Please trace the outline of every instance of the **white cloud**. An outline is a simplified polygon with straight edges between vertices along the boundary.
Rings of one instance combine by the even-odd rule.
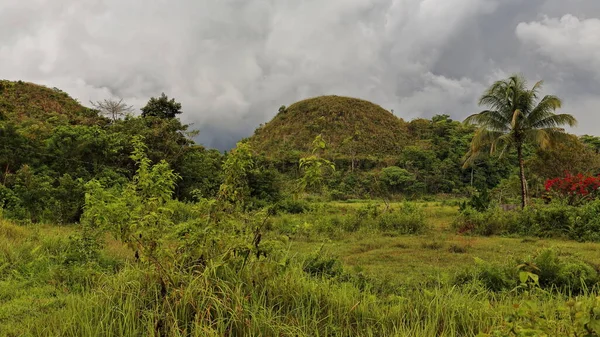
[[[488,22],[509,6],[521,6],[518,0],[233,0],[221,1],[199,0],[85,0],[2,0],[0,4],[0,76],[14,80],[21,79],[59,87],[84,102],[117,95],[138,107],[163,91],[183,104],[184,122],[192,122],[201,132],[200,141],[210,146],[228,147],[238,139],[250,135],[256,126],[269,120],[282,104],[288,105],[300,99],[323,94],[349,95],[371,100],[405,118],[447,113],[458,119],[476,111],[476,98],[495,75],[526,68],[550,81],[546,68],[536,66],[514,44],[514,26],[506,30],[510,35],[493,35],[507,52],[501,56],[485,46],[487,35],[503,30],[509,20],[492,20],[496,26]],[[595,62],[592,54],[584,54],[584,47],[575,61],[568,51],[572,37],[567,37],[556,48],[546,42],[534,45],[556,66],[580,62]],[[548,19],[518,26],[517,35],[524,43],[554,33],[555,25],[565,25],[562,20]],[[571,24],[587,27],[576,29],[580,41],[589,47],[595,20],[590,19]],[[543,0],[557,12],[560,5],[556,0]],[[469,69],[469,76],[443,70]],[[474,52],[482,61],[470,66]],[[456,49],[457,43],[469,47]],[[577,0],[581,3],[597,0]],[[557,52],[563,55],[548,57]]]
[[[554,62],[593,72],[600,76],[600,19],[596,18],[582,19],[568,14],[559,19],[546,17],[539,21],[534,21],[527,23],[521,23],[517,26],[516,31],[517,37],[526,45],[534,47],[537,52]]]

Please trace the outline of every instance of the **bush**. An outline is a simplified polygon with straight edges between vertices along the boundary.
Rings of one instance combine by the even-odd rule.
[[[600,200],[598,200],[577,208],[577,215],[573,220],[575,221],[569,231],[569,238],[581,241],[587,241],[600,242]]]
[[[409,203],[405,203],[397,210],[381,214],[377,219],[377,226],[379,230],[388,231],[396,231],[402,234],[418,234],[424,232],[426,229],[425,215],[421,209],[414,205]]]
[[[503,212],[498,209],[491,209],[484,212],[478,212],[470,208],[464,209],[451,225],[459,234],[473,234],[486,236],[504,234],[513,234],[542,237],[564,237],[579,241],[589,241],[600,242],[600,205],[600,201],[595,201],[579,207],[557,204],[544,205],[537,208],[529,208],[523,211],[513,212]]]
[[[470,208],[466,208],[452,223],[452,227],[460,234],[473,234],[486,236],[497,235],[509,232],[511,232],[516,222],[517,215],[512,213],[502,212],[498,209],[494,209],[483,212],[476,211]]]
[[[480,259],[476,259],[476,266],[474,270],[469,270],[456,274],[454,284],[463,284],[477,280],[483,284],[486,288],[492,291],[502,291],[515,289],[522,282],[520,273],[525,272],[537,275],[539,288],[548,289],[553,289],[568,293],[578,294],[597,285],[600,279],[596,270],[590,264],[571,258],[561,258],[554,249],[546,249],[541,251],[533,258],[521,260],[511,264],[497,265],[491,264]]]
[[[383,169],[381,175],[381,182],[383,188],[391,193],[400,193],[405,191],[407,187],[411,186],[416,180],[415,176],[411,173],[406,170],[396,166],[391,166]]]
[[[275,212],[280,213],[297,214],[301,214],[306,212],[310,210],[310,204],[305,201],[292,199],[288,198],[281,201],[276,204],[274,208]]]
[[[302,267],[303,271],[313,276],[318,277],[323,277],[330,278],[342,276],[344,274],[342,265],[341,261],[337,258],[323,252],[322,248],[315,252],[309,255],[305,260]]]

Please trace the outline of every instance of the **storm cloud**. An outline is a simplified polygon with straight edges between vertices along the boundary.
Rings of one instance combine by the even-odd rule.
[[[600,0],[279,0],[60,0],[2,0],[0,4],[0,78],[30,81],[62,89],[84,103],[110,97],[120,97],[139,108],[151,97],[164,92],[184,104],[182,120],[200,131],[198,141],[210,147],[226,149],[274,116],[279,106],[317,95],[332,94],[360,97],[380,104],[406,120],[445,113],[458,120],[478,111],[477,98],[491,82],[515,72],[523,72],[531,81],[546,80],[546,92],[559,95],[565,102],[563,111],[574,114],[581,122],[575,133],[598,133],[600,96]]]

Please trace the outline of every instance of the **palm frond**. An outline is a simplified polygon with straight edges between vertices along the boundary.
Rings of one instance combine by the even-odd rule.
[[[568,114],[552,114],[544,118],[533,123],[530,127],[534,129],[555,128],[565,125],[572,127],[577,125],[577,120],[572,115]]]
[[[552,95],[548,95],[543,98],[539,102],[531,111],[528,117],[528,122],[529,126],[535,125],[539,121],[553,115],[556,110],[562,107],[562,101],[556,96]]]
[[[474,153],[479,152],[483,149],[489,147],[491,153],[493,153],[496,147],[496,143],[497,139],[504,135],[504,133],[487,129],[483,127],[477,130],[472,140],[471,145],[470,151]]]
[[[497,111],[490,110],[486,110],[479,113],[470,116],[465,119],[465,123],[478,126],[483,127],[496,131],[508,131],[509,126],[505,119],[503,115]]]
[[[543,129],[531,129],[527,130],[524,134],[526,139],[533,144],[543,149],[549,148],[560,142],[565,142],[572,136],[567,133],[561,128],[545,128]]]

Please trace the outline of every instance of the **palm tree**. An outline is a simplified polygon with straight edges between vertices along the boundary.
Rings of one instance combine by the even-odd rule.
[[[565,130],[559,127],[564,125],[575,126],[577,122],[575,118],[568,114],[556,114],[555,110],[561,107],[562,103],[558,97],[549,94],[538,100],[543,81],[537,82],[531,89],[527,89],[527,83],[522,75],[514,75],[507,79],[495,82],[480,98],[479,105],[489,109],[468,117],[465,122],[479,127],[474,136],[465,166],[468,166],[483,149],[489,149],[492,154],[498,149],[502,149],[502,153],[511,148],[516,148],[519,164],[521,185],[522,207],[525,208],[527,204],[527,184],[524,171],[523,146],[527,143],[544,148],[549,147],[566,135]]]

